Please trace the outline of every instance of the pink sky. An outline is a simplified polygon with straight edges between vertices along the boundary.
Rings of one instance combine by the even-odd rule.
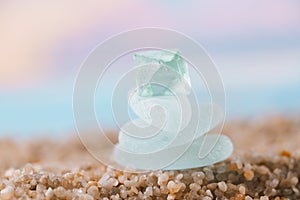
[[[91,48],[96,45],[94,41],[100,42],[110,35],[132,28],[147,26],[154,26],[171,28],[204,40],[219,42],[229,41],[237,37],[248,39],[257,35],[284,36],[291,34],[300,33],[300,3],[296,1],[253,1],[249,0],[241,2],[226,1],[220,2],[211,1],[207,2],[197,1],[191,2],[153,1],[149,2],[143,1],[135,1],[131,4],[126,4],[122,1],[96,1],[83,4],[75,1],[65,1],[58,3],[52,1],[46,2],[27,1],[22,3],[8,2],[0,4],[0,88],[12,88],[33,87],[38,83],[52,78],[64,68],[64,64],[73,57],[63,58],[71,53],[60,50],[66,46],[72,46],[77,53],[80,49]]]

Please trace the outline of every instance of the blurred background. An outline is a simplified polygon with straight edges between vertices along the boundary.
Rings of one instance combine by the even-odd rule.
[[[227,120],[265,116],[272,114],[295,115],[300,113],[300,2],[295,0],[277,1],[268,0],[264,1],[254,0],[213,2],[215,1],[155,1],[134,1],[130,4],[120,1],[91,1],[83,3],[78,1],[65,1],[58,3],[54,1],[18,1],[0,1],[0,136],[8,136],[19,137],[43,134],[58,135],[75,132],[72,110],[72,100],[73,84],[81,64],[94,47],[107,38],[122,31],[139,27],[150,26],[174,29],[190,36],[202,44],[217,65],[223,79],[227,97]],[[108,128],[115,128],[113,123],[108,117],[105,124]]]

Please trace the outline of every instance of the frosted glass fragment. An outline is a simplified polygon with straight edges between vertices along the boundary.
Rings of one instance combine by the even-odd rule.
[[[153,50],[134,54],[134,61],[135,67],[140,67],[137,71],[137,84],[139,88],[139,95],[146,97],[151,96],[155,96],[174,95],[174,93],[179,94],[184,94],[186,95],[190,93],[191,87],[190,77],[189,76],[187,63],[185,61],[179,54],[179,52],[174,52],[162,50]]]
[[[233,146],[230,139],[226,136],[217,134],[211,134],[197,138],[187,150],[182,146],[178,146],[171,149],[165,149],[159,152],[159,154],[135,154],[120,150],[121,149],[118,145],[114,153],[116,159],[118,163],[124,166],[129,166],[130,168],[142,170],[156,170],[160,169],[167,170],[171,170],[186,169],[207,166],[226,159],[231,155],[233,150]],[[163,160],[171,157],[176,157],[169,165],[164,165]],[[205,156],[199,155],[202,149],[207,149]],[[182,153],[182,155],[178,157],[175,156],[179,153]]]

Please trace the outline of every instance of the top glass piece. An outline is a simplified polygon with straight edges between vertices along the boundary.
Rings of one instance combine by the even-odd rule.
[[[178,51],[156,50],[149,50],[134,54],[134,63],[137,70],[137,77],[136,77],[139,93],[139,95],[144,97],[161,96],[167,96],[179,94],[188,95],[191,89],[191,83],[188,71],[188,66],[184,59],[183,59]]]

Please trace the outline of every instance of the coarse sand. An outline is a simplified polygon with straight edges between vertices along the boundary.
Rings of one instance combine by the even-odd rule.
[[[200,168],[172,171],[154,171],[143,173],[132,173],[115,170],[96,161],[86,150],[81,143],[76,134],[72,137],[66,139],[42,138],[19,140],[7,137],[0,139],[0,200],[13,199],[76,199],[81,200],[104,199],[208,199],[243,199],[247,200],[256,199],[264,200],[271,199],[300,199],[300,119],[293,117],[274,116],[245,120],[229,121],[224,128],[224,134],[228,135],[233,141],[235,148],[233,155],[227,160],[214,165]],[[108,133],[115,141],[116,133]]]

